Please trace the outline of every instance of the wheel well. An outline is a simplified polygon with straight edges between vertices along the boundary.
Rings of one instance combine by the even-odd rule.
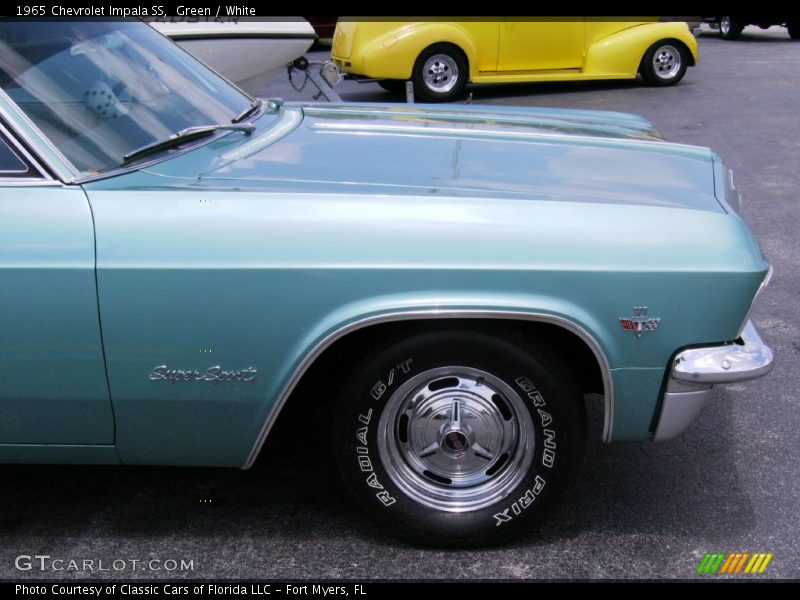
[[[686,53],[688,66],[695,66],[695,61],[694,57],[692,53],[685,43],[680,40],[675,39],[674,41],[682,47]]]
[[[684,42],[675,38],[664,38],[650,45],[644,53],[640,62],[639,72],[641,72],[648,52],[652,48],[658,44],[668,42],[678,46],[683,49],[687,58],[687,66],[695,66],[695,60],[693,54]]]
[[[574,332],[556,324],[524,320],[487,318],[447,318],[443,319],[414,319],[374,324],[352,332],[335,341],[320,354],[302,376],[298,384],[292,392],[279,416],[280,420],[291,419],[291,415],[306,414],[310,411],[327,413],[332,409],[336,395],[330,391],[338,389],[351,368],[383,341],[405,335],[411,335],[434,330],[460,328],[483,331],[508,337],[521,337],[531,339],[546,339],[562,356],[572,370],[579,387],[583,393],[606,393],[601,365],[590,346]],[[326,393],[320,394],[320,382],[325,382]]]

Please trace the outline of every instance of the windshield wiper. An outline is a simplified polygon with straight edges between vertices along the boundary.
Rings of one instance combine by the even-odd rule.
[[[231,124],[229,125],[210,125],[189,127],[181,130],[166,138],[147,144],[128,153],[123,156],[123,165],[143,156],[157,151],[177,146],[189,140],[204,137],[211,135],[217,131],[226,130],[241,131],[249,135],[256,127],[250,124]]]
[[[263,101],[256,99],[243,111],[232,119],[231,123],[238,123],[248,117],[263,106]]]

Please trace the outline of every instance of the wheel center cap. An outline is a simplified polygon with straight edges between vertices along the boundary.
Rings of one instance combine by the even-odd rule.
[[[465,454],[469,447],[469,440],[463,432],[457,430],[448,432],[442,439],[441,446],[444,451],[454,456],[461,456]]]

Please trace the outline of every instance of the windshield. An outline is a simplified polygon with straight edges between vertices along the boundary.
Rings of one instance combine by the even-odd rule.
[[[26,22],[1,19],[0,24],[0,86],[81,172],[91,174],[121,166],[124,156],[136,149],[166,138],[186,128],[216,124],[229,124],[252,104],[250,98],[143,22],[93,21]]]

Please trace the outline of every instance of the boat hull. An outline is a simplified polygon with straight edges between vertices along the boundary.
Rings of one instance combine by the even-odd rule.
[[[293,60],[303,55],[311,46],[316,38],[313,28],[305,21],[241,22],[205,22],[151,23],[154,27],[169,37],[184,49],[251,95],[261,95],[271,80]]]

